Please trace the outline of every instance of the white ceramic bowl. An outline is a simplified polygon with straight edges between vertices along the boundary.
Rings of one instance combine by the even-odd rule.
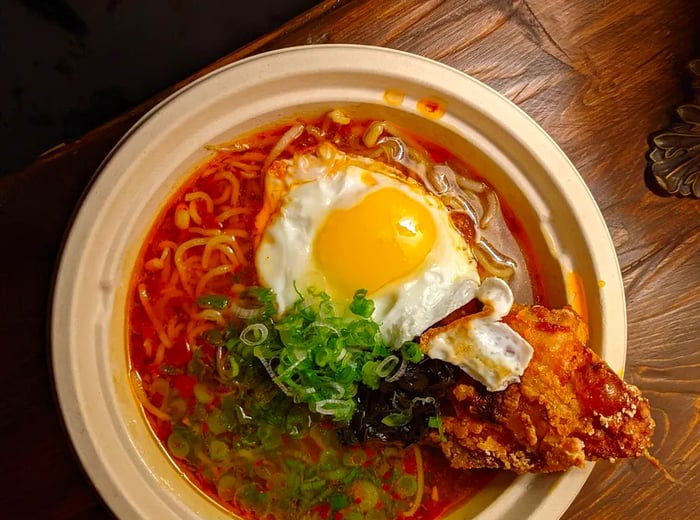
[[[451,68],[428,59],[388,49],[345,45],[290,48],[249,58],[220,69],[182,89],[153,109],[134,126],[105,160],[76,217],[64,249],[57,278],[52,309],[52,354],[57,392],[67,428],[84,467],[109,506],[120,518],[228,519],[232,518],[185,480],[156,442],[128,385],[125,339],[125,310],[129,276],[141,244],[158,211],[196,163],[207,155],[202,145],[224,141],[261,126],[298,115],[340,107],[396,121],[467,157],[518,213],[545,268],[551,304],[562,305],[582,295],[568,281],[573,271],[581,279],[588,305],[592,347],[618,372],[622,371],[625,357],[626,325],[623,287],[614,248],[600,211],[575,168],[548,135],[520,109],[483,84]],[[515,518],[555,519],[560,516],[579,491],[591,469],[590,465],[561,474],[500,478],[450,518],[508,519]],[[426,98],[447,108],[440,118],[421,109]]]

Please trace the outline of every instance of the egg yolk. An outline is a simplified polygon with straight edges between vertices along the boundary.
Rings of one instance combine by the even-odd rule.
[[[436,225],[431,214],[424,204],[397,189],[383,188],[367,195],[355,206],[345,209],[336,209],[329,214],[317,234],[314,245],[314,256],[333,292],[342,297],[351,297],[357,289],[365,289],[372,293],[396,280],[406,277],[423,264],[436,239]]]

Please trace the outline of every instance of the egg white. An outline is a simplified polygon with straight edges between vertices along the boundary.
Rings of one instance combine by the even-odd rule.
[[[330,212],[353,207],[372,191],[388,188],[399,190],[427,208],[437,229],[435,242],[421,266],[409,275],[386,285],[367,296],[375,301],[374,317],[388,343],[397,346],[419,335],[433,324],[473,299],[480,283],[476,262],[470,247],[452,224],[446,209],[440,200],[429,194],[423,187],[394,168],[369,158],[346,154],[329,145],[322,145],[316,154],[299,155],[289,160],[281,160],[271,166],[266,188],[277,207],[262,234],[256,253],[256,268],[261,283],[276,291],[280,313],[286,311],[298,297],[295,287],[303,293],[310,287],[323,290],[335,297],[325,274],[316,261],[313,252],[314,240]]]
[[[511,289],[502,279],[489,277],[484,280],[477,293],[477,298],[485,304],[485,311],[462,319],[452,324],[431,338],[426,351],[429,357],[446,361],[459,367],[473,378],[482,383],[490,392],[503,390],[511,383],[519,382],[533,355],[533,348],[527,341],[501,320],[511,309],[513,302],[513,295]]]

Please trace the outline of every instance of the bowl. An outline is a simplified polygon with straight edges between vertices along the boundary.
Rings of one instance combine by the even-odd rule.
[[[490,182],[517,213],[542,264],[549,305],[560,306],[569,303],[586,314],[591,332],[590,346],[620,374],[625,360],[626,324],[623,286],[614,248],[601,213],[580,175],[555,142],[519,108],[480,82],[456,70],[429,59],[389,49],[348,45],[326,45],[291,48],[262,54],[225,66],[181,89],[150,111],[125,135],[102,164],[77,213],[63,250],[56,279],[51,319],[52,361],[58,398],[68,433],[88,474],[110,508],[121,518],[232,519],[232,515],[213,503],[185,479],[158,444],[129,385],[125,325],[126,303],[130,274],[143,240],[160,208],[186,178],[193,167],[209,154],[202,145],[222,142],[271,123],[341,107],[356,114],[390,119],[462,155]],[[559,474],[512,476],[504,474],[448,518],[508,519],[513,518],[554,519],[560,517],[583,485],[593,465]]]

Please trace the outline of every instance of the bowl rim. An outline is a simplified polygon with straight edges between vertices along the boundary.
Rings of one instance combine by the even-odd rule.
[[[586,229],[582,229],[586,239],[594,240],[603,247],[592,259],[598,269],[604,258],[607,265],[608,300],[613,300],[614,324],[619,327],[622,341],[615,354],[613,369],[619,371],[623,370],[626,351],[626,320],[624,292],[620,270],[613,243],[601,212],[585,182],[571,162],[554,140],[535,121],[516,105],[492,88],[459,70],[428,58],[403,51],[366,45],[344,44],[324,44],[289,47],[254,55],[214,70],[174,92],[156,105],[139,119],[122,137],[103,160],[90,180],[77,205],[66,231],[59,254],[54,277],[49,310],[51,364],[55,387],[63,421],[74,449],[91,481],[114,513],[128,518],[134,511],[127,497],[122,497],[106,469],[94,466],[94,460],[103,461],[92,438],[86,437],[85,418],[71,401],[76,397],[77,389],[72,385],[74,374],[63,356],[72,352],[69,337],[62,329],[63,319],[67,317],[74,286],[73,282],[78,275],[78,264],[83,254],[81,242],[91,231],[91,217],[86,208],[86,203],[97,198],[101,183],[108,184],[105,173],[117,155],[124,152],[130,139],[137,134],[166,107],[214,78],[250,64],[296,53],[329,55],[345,52],[356,52],[395,59],[399,55],[409,60],[446,70],[477,86],[507,108],[511,115],[519,117],[531,130],[536,130],[538,140],[543,138],[550,150],[554,151],[565,166],[566,180],[574,183],[577,194],[585,196],[583,202],[596,217],[596,221],[588,224],[594,227],[599,236],[593,237]],[[553,484],[552,490],[562,486],[565,480],[570,489],[566,494],[551,492],[529,516],[536,518],[559,518],[577,495],[593,467],[593,463],[587,463],[585,468],[570,470]],[[99,196],[105,198],[103,191]]]

